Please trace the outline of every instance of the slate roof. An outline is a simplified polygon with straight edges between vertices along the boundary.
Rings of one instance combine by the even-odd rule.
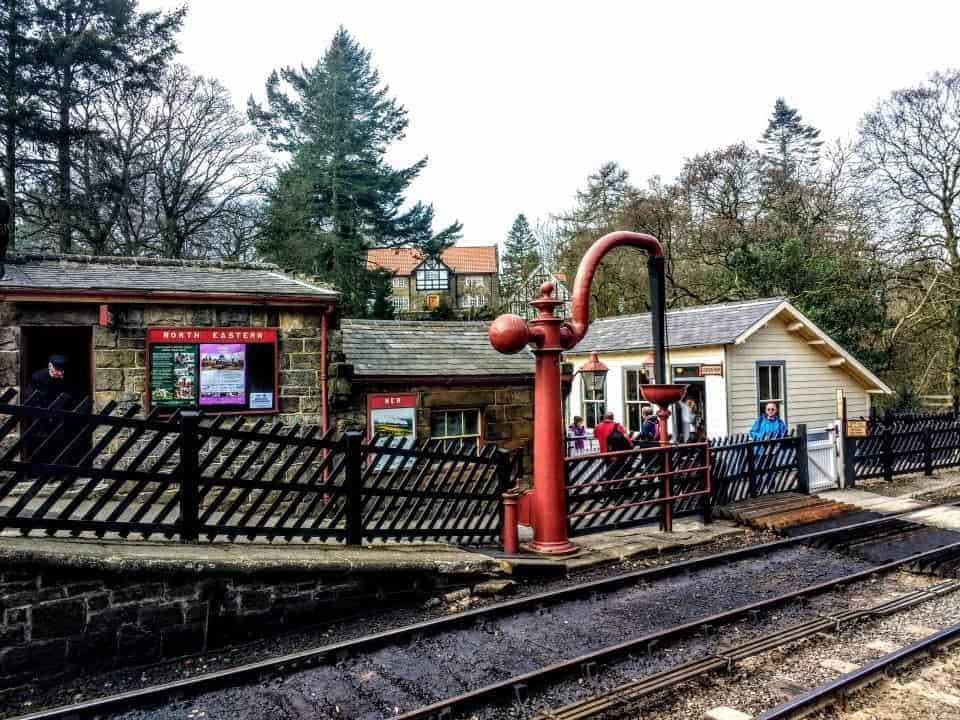
[[[33,254],[8,257],[5,262],[5,275],[0,281],[0,292],[20,289],[69,291],[74,290],[95,290],[149,293],[159,291],[212,293],[241,293],[268,297],[289,296],[335,298],[338,293],[330,288],[302,281],[280,272],[276,265],[261,264],[138,258]]]
[[[440,256],[443,263],[456,273],[466,273],[489,274],[498,272],[497,245],[488,246],[453,246],[443,251]],[[375,248],[367,251],[367,266],[373,268],[382,268],[400,276],[408,276],[425,259],[417,249],[406,247],[399,248]]]
[[[784,298],[770,298],[757,300],[734,302],[667,311],[667,339],[669,347],[689,347],[732,344],[738,337],[784,302]],[[653,349],[650,312],[636,315],[620,316],[596,320],[591,323],[587,334],[571,353]]]
[[[346,319],[341,321],[344,354],[347,362],[353,365],[355,376],[447,377],[534,374],[534,359],[532,353],[526,349],[514,355],[502,355],[491,347],[487,334],[489,322],[470,322],[395,321]]]

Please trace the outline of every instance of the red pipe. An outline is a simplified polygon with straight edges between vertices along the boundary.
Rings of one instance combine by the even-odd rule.
[[[328,315],[332,307],[328,306],[324,308],[321,318],[321,361],[320,372],[321,410],[321,429],[324,436],[328,431],[327,385],[328,373],[327,375],[328,359],[327,343],[328,339]]]
[[[592,245],[582,258],[574,281],[571,299],[571,319],[563,325],[569,331],[564,334],[563,341],[565,349],[572,349],[586,334],[590,321],[589,314],[590,288],[593,278],[601,260],[612,249],[623,246],[639,247],[647,253],[649,257],[663,258],[662,246],[656,238],[648,234],[625,231],[616,231],[603,236]],[[658,382],[666,382],[662,379],[658,378]]]

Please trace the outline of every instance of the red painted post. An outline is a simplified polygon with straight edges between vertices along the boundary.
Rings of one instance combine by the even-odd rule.
[[[518,514],[518,501],[519,493],[515,491],[509,491],[502,494],[503,510],[502,544],[504,553],[512,555],[518,553],[519,549]]]

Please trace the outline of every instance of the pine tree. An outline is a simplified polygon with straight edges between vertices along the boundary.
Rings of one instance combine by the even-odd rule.
[[[310,271],[341,289],[341,307],[347,315],[368,315],[374,291],[365,263],[366,249],[378,245],[412,245],[425,254],[437,254],[459,237],[462,225],[454,223],[435,235],[432,231],[433,207],[419,202],[404,210],[406,189],[426,165],[426,157],[408,167],[393,168],[385,158],[391,144],[402,139],[408,123],[407,110],[389,95],[369,55],[341,26],[322,59],[312,67],[284,68],[271,74],[266,85],[267,104],[265,108],[250,98],[247,113],[277,151],[290,155],[269,198],[269,218],[260,252],[284,266]]]
[[[530,225],[525,215],[521,213],[515,219],[505,241],[501,278],[502,296],[509,299],[520,289],[527,278],[536,269],[540,262],[539,249],[539,244],[531,229]]]
[[[71,252],[73,233],[71,216],[73,155],[76,142],[85,135],[84,128],[74,126],[74,112],[78,106],[117,84],[129,87],[153,86],[166,64],[178,49],[174,37],[182,24],[186,11],[184,7],[167,14],[158,11],[138,12],[136,0],[36,0],[35,24],[39,40],[36,53],[37,71],[44,81],[38,94],[44,114],[50,118],[47,130],[56,158],[50,184],[54,186],[59,248],[62,252]]]
[[[777,98],[774,109],[760,143],[764,149],[763,156],[770,169],[773,182],[781,185],[797,181],[801,173],[817,163],[822,142],[818,139],[821,131],[810,125],[804,124],[800,112],[786,104],[784,98]]]

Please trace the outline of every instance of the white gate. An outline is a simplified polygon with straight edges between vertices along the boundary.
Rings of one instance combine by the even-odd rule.
[[[828,427],[821,429],[809,430],[807,438],[808,460],[808,473],[811,493],[839,488],[839,477],[837,439],[837,427]]]

